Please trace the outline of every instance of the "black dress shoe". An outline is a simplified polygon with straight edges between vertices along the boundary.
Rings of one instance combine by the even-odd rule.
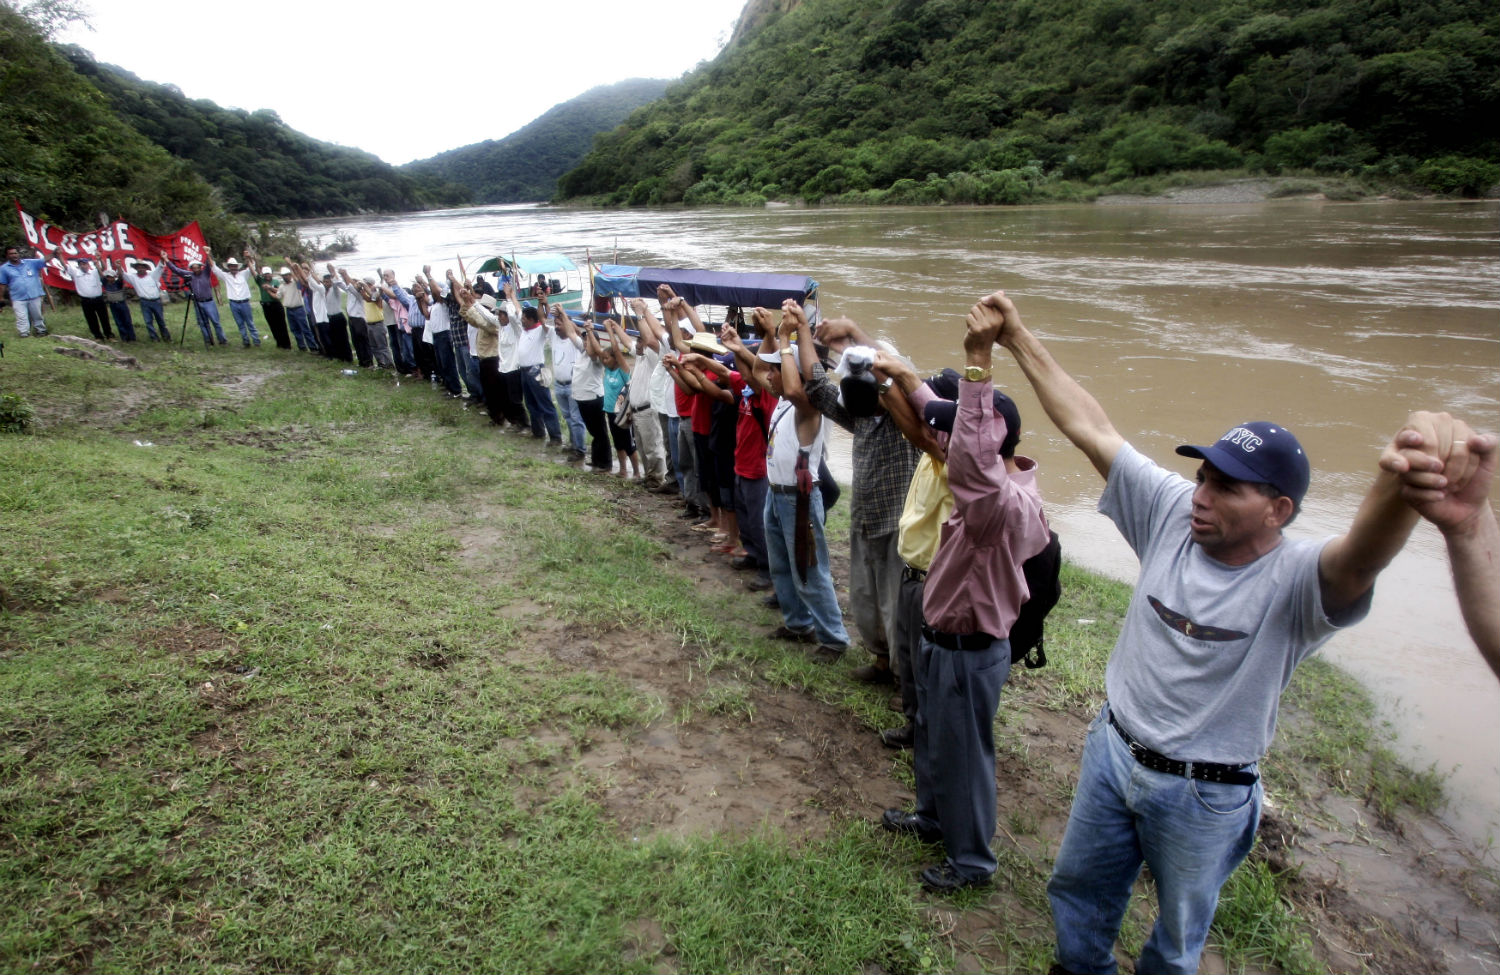
[[[746,584],[746,588],[750,591],[765,591],[773,588],[773,582],[768,577],[761,575],[757,575]]]
[[[958,873],[948,861],[928,867],[920,872],[919,878],[923,886],[930,891],[945,894],[971,888],[988,887],[992,881],[992,874],[974,878],[966,877]]]
[[[770,592],[761,599],[762,605],[771,608],[779,608],[779,600],[774,592]]]
[[[926,844],[940,844],[942,840],[942,833],[940,828],[924,827],[915,813],[893,808],[884,811],[880,827],[888,831],[914,836]]]
[[[885,729],[880,732],[881,741],[888,748],[900,750],[912,749],[914,745],[914,728],[909,724],[902,727]]]
[[[729,563],[732,569],[743,571],[753,569],[757,567],[755,561],[748,556],[738,556],[731,559]]]

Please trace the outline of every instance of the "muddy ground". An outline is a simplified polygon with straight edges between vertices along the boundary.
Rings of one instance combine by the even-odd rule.
[[[651,639],[629,628],[584,631],[523,603],[510,610],[528,627],[528,653],[556,667],[611,672],[660,704],[660,715],[641,732],[598,731],[575,753],[567,735],[536,743],[544,764],[589,786],[625,836],[745,834],[768,825],[795,837],[815,838],[847,820],[875,824],[884,808],[913,803],[907,759],[883,747],[876,734],[847,711],[742,671],[714,672],[698,646]],[[1436,817],[1403,813],[1385,821],[1364,804],[1328,788],[1310,802],[1288,810],[1267,803],[1256,853],[1279,870],[1293,868],[1292,899],[1313,932],[1316,953],[1332,972],[1500,974],[1500,884],[1493,850],[1473,850]],[[1029,864],[1044,877],[1063,829],[1089,713],[1054,710],[1042,701],[1041,684],[1017,673],[1002,697],[1002,723],[1022,744],[1002,750],[996,770],[1000,825],[993,843],[1001,860]],[[729,599],[758,600],[724,556],[709,553],[706,537],[683,531],[676,499],[645,492],[636,481],[592,475],[601,496],[614,502],[620,517],[656,534],[682,572]],[[1019,921],[1046,924],[1046,918],[1006,883],[999,883],[981,903],[959,910],[947,899],[932,897],[932,922],[951,940],[962,972],[1006,970],[1014,965],[992,932]],[[217,383],[235,402],[249,399],[278,368],[258,360]],[[502,532],[480,531],[460,537],[465,560],[506,562]],[[847,537],[829,537],[836,583],[847,581]],[[89,420],[112,423],[140,406],[124,396]],[[1202,970],[1225,972],[1224,959],[1209,952]],[[541,455],[544,449],[519,436],[517,442]],[[481,411],[469,411],[472,423],[488,423]],[[1283,711],[1283,723],[1308,719]]]
[[[700,649],[647,639],[628,629],[593,633],[554,624],[531,649],[559,666],[611,671],[663,704],[663,714],[641,734],[600,733],[577,757],[568,773],[589,783],[625,835],[745,833],[766,825],[811,838],[848,819],[876,823],[883,809],[915,800],[899,758],[849,713],[793,690],[739,675],[727,679],[734,706],[717,711],[701,708],[705,682]],[[1493,864],[1432,816],[1402,815],[1384,822],[1363,804],[1328,789],[1309,808],[1279,809],[1268,802],[1257,853],[1278,869],[1297,868],[1292,890],[1298,912],[1310,924],[1319,956],[1332,971],[1500,973],[1500,890]],[[997,770],[1000,827],[994,841],[1002,860],[1012,853],[1045,873],[1062,832],[1089,713],[1053,711],[1042,705],[1038,685],[1021,675],[1007,688],[1001,706],[1015,711],[1022,747],[1001,754]],[[647,493],[635,482],[600,476],[597,487],[633,522],[655,530],[681,568],[728,598],[760,599],[745,588],[748,574],[735,571],[701,539],[676,529],[676,499]],[[962,972],[1005,970],[1007,957],[988,935],[999,924],[1036,916],[1006,884],[998,884],[982,906],[958,912],[943,898],[933,898],[934,921],[953,942]],[[847,580],[847,538],[830,538],[836,580]],[[1225,971],[1223,959],[1209,955],[1203,971]]]

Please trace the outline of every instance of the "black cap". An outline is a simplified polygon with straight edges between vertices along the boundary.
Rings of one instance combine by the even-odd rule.
[[[993,401],[995,413],[1006,423],[1006,435],[999,448],[1000,456],[1007,458],[1012,457],[1019,443],[1021,422],[1015,401],[996,388]],[[957,401],[940,399],[928,402],[924,410],[924,418],[928,425],[939,431],[951,434],[958,407]]]

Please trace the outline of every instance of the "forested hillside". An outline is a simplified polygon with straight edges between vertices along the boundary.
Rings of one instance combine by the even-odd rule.
[[[1500,178],[1500,4],[1487,0],[963,0],[804,0],[787,11],[769,4],[762,25],[599,142],[582,164],[559,180],[560,197],[596,196],[614,204],[753,203],[777,197],[848,202],[1017,202],[1082,196],[1126,179],[1188,169],[1329,173],[1456,194],[1479,195]]]
[[[588,151],[596,134],[612,129],[637,108],[660,97],[670,82],[656,79],[633,79],[591,89],[574,99],[558,105],[504,139],[479,142],[401,166],[403,172],[465,187],[475,203],[496,203],[544,201],[555,195],[557,178],[578,164]],[[484,128],[483,109],[470,116],[477,128]]]
[[[63,226],[92,227],[101,210],[156,233],[166,233],[196,218],[215,239],[226,239],[231,224],[209,185],[184,162],[175,158],[121,121],[95,87],[79,75],[34,26],[4,3],[0,3],[0,140],[0,200],[8,207],[14,198],[34,214]]]
[[[190,100],[177,88],[145,81],[119,67],[96,63],[88,52],[75,46],[62,49],[77,70],[103,92],[114,112],[137,131],[189,164],[219,190],[227,207],[234,212],[265,217],[294,218],[345,214],[363,211],[399,211],[466,202],[467,194],[460,188],[421,182],[366,152],[321,142],[288,127],[272,109],[247,110],[222,108],[210,100]]]

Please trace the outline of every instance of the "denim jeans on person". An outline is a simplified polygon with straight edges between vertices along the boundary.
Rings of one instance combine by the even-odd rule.
[[[1057,941],[1057,963],[1079,975],[1113,975],[1117,968],[1112,950],[1142,862],[1149,866],[1157,888],[1159,916],[1137,962],[1138,972],[1195,973],[1223,883],[1250,851],[1257,830],[1263,787],[1207,782],[1153,771],[1138,763],[1117,731],[1109,724],[1107,703],[1090,727],[1080,767],[1079,782],[1048,889]]]
[[[585,426],[580,412],[572,396],[572,382],[555,381],[553,388],[560,417],[568,431],[569,445],[573,451],[582,455],[587,449]]]
[[[541,382],[542,366],[524,367],[520,372],[526,411],[532,435],[537,438],[548,437],[555,443],[561,444],[561,433],[556,409],[553,403],[550,389]]]
[[[407,374],[412,374],[417,371],[417,347],[413,343],[410,332],[400,327],[396,330],[396,344],[391,348],[396,357],[396,369]]]
[[[193,300],[197,322],[206,345],[213,345],[216,336],[219,344],[227,344],[227,340],[221,325],[217,304],[213,301],[201,301]]]
[[[132,342],[136,340],[133,320],[128,302],[121,301],[119,302],[108,302],[108,308],[116,329],[123,340]]]
[[[43,316],[43,299],[39,297],[34,299],[20,300],[12,299],[11,304],[16,316],[17,330],[22,337],[26,337],[34,330],[37,335],[48,335]]]
[[[812,629],[820,644],[840,648],[848,647],[849,637],[843,623],[833,583],[824,530],[824,514],[821,492],[814,488],[809,498],[809,510],[815,542],[816,564],[809,566],[806,581],[799,578],[795,563],[795,523],[796,495],[771,486],[765,509],[765,532],[769,565],[774,588],[786,627],[797,630]]]
[[[470,396],[480,403],[486,403],[486,396],[484,390],[480,368],[481,359],[471,354],[465,353],[460,355],[460,370],[466,387]]]
[[[741,544],[750,562],[755,568],[764,569],[769,565],[765,533],[765,513],[768,482],[766,478],[746,478],[736,474],[736,488],[734,494],[735,509]]]
[[[252,343],[257,346],[260,344],[260,336],[255,325],[249,299],[245,300],[230,300],[229,304],[232,315],[244,343]]]
[[[160,299],[149,299],[141,298],[139,303],[142,319],[150,339],[154,341],[158,338],[156,329],[153,325],[153,320],[160,328],[162,340],[170,341],[170,334],[165,323],[162,304]]]
[[[288,328],[298,350],[303,352],[315,348],[315,342],[310,329],[305,308],[300,307],[287,307],[285,311]]]
[[[462,396],[462,389],[457,362],[454,351],[450,332],[444,331],[432,335],[432,347],[437,373],[444,387],[449,394],[455,397]]]
[[[391,348],[397,370],[403,374],[413,374],[417,369],[413,340],[413,336],[411,332],[398,326],[391,326],[390,334],[392,338]]]

